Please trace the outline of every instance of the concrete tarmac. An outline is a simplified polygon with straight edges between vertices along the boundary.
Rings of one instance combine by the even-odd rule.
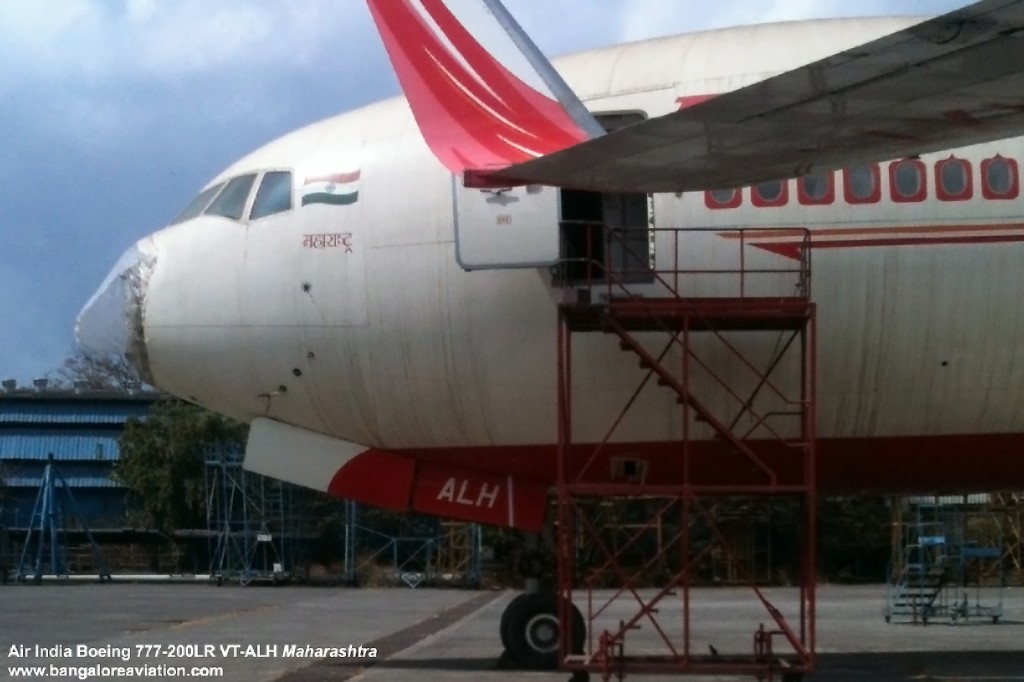
[[[568,674],[499,670],[497,626],[502,610],[515,593],[399,588],[381,590],[336,588],[128,584],[0,586],[0,679],[115,679],[131,666],[134,676],[164,674],[187,679],[216,674],[216,679],[299,682],[330,680],[420,682],[424,679],[462,681],[565,680]],[[983,617],[950,626],[948,618],[934,620],[927,626],[883,622],[884,586],[824,586],[818,590],[818,644],[820,672],[810,679],[823,681],[914,680],[1024,680],[1024,588],[1007,589],[998,625]],[[698,590],[692,608],[700,623],[694,630],[694,647],[711,645],[724,654],[749,652],[754,623],[768,620],[746,590],[729,588]],[[657,645],[641,631],[635,639],[635,652]],[[620,603],[608,615],[613,620],[629,611],[629,603]],[[769,597],[782,603],[792,594],[778,589]],[[630,680],[665,679],[634,675]],[[689,678],[727,680],[749,678]]]

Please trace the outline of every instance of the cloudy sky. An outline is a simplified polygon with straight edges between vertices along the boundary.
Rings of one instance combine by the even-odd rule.
[[[243,154],[291,129],[398,92],[398,87],[363,0],[0,0],[0,377],[27,381],[56,368],[72,352],[75,315],[120,254],[140,237],[163,226],[217,172]],[[659,35],[737,24],[821,16],[939,13],[968,3],[964,0],[724,0],[715,4],[691,0],[510,0],[507,5],[547,55]]]

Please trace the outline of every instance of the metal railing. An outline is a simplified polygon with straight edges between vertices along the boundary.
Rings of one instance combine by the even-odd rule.
[[[580,221],[562,221],[562,258],[556,268],[554,283],[564,288],[605,289],[606,298],[640,295],[639,285],[656,285],[653,290],[665,297],[682,298],[697,295],[704,297],[725,297],[722,292],[733,292],[735,298],[744,299],[756,296],[811,298],[811,232],[805,228],[767,229],[759,228],[652,228],[644,230],[607,229],[603,223]],[[760,247],[764,254],[775,252],[775,258],[791,261],[777,265],[764,265],[760,257],[752,265],[748,247]],[[695,283],[707,280],[731,278],[732,282],[711,287],[713,294],[707,294]],[[786,282],[769,289],[756,286],[757,280],[785,277]],[[736,245],[735,254],[721,253],[716,246],[731,243]],[[709,261],[707,266],[687,266],[686,261]],[[647,236],[646,241],[634,239],[640,231]],[[568,239],[569,230],[576,231],[576,240]],[[636,247],[640,241],[647,247],[645,252]]]

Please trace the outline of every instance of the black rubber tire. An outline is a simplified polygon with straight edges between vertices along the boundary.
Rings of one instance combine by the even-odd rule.
[[[503,630],[506,649],[510,656],[524,668],[538,670],[553,670],[559,667],[559,649],[558,597],[550,593],[530,593],[512,601],[506,611],[507,617]],[[585,639],[585,624],[582,614],[574,605],[570,605],[570,616],[572,620],[572,634],[571,651],[582,652]]]
[[[508,625],[511,613],[519,608],[522,601],[529,597],[531,593],[523,593],[518,595],[507,605],[500,618],[499,629],[500,640],[504,650],[508,651],[510,647],[510,642],[508,632]]]

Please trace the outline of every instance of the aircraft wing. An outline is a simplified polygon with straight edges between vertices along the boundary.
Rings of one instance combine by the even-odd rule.
[[[680,111],[649,120],[498,171],[467,172],[466,182],[473,185],[533,183],[603,191],[667,192],[737,187],[865,162],[906,157],[1024,134],[1024,0],[985,0],[808,65]]]

